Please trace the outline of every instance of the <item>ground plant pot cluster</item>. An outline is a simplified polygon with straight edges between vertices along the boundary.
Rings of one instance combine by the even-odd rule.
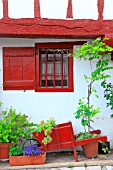
[[[0,158],[1,160],[8,159],[11,166],[31,165],[40,164],[44,164],[46,160],[46,152],[43,152],[39,149],[38,144],[33,144],[29,143],[28,147],[27,145],[22,148],[20,147],[22,139],[26,141],[30,139],[32,135],[32,131],[33,127],[37,127],[37,124],[35,124],[32,122],[30,122],[30,118],[26,115],[21,113],[17,113],[16,110],[11,107],[12,108],[4,110],[1,114],[2,119],[0,119]]]

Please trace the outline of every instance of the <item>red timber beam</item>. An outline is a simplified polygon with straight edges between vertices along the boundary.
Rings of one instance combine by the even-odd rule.
[[[36,18],[40,18],[41,17],[40,12],[40,0],[34,0],[34,17]]]
[[[113,32],[113,20],[81,20],[67,20],[47,19],[43,19],[37,18],[31,19],[27,18],[29,19],[10,19],[6,20],[2,19],[0,21],[0,37],[23,37],[30,38],[30,37],[34,38],[43,37],[67,37],[65,38],[71,37],[75,37],[73,38],[80,37],[84,37],[101,36],[105,34],[110,34],[110,36]]]
[[[66,18],[73,18],[73,14],[72,5],[72,0],[68,0],[68,4],[67,11]]]
[[[4,19],[8,19],[9,18],[8,15],[8,0],[2,0],[3,6],[3,17]]]
[[[97,1],[98,13],[98,18],[99,20],[103,20],[103,16],[104,4],[104,0],[99,0]]]

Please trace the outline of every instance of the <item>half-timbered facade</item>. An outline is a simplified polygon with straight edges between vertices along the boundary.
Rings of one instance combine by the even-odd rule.
[[[82,128],[79,121],[75,120],[73,113],[77,106],[78,99],[87,94],[85,90],[87,85],[83,78],[83,74],[88,74],[90,70],[89,63],[77,60],[72,57],[68,57],[68,53],[72,53],[77,48],[86,42],[98,37],[110,37],[108,44],[113,47],[113,12],[112,8],[113,4],[113,0],[17,0],[19,1],[11,0],[0,0],[0,81],[0,99],[3,103],[2,109],[12,106],[18,110],[28,114],[34,122],[38,122],[43,119],[54,117],[58,123],[64,122],[69,120],[72,121],[75,132],[80,132]],[[100,98],[93,100],[96,107],[101,107],[101,113],[96,117],[95,122],[92,126],[96,129],[100,128],[104,134],[107,134],[113,148],[112,120],[109,115],[113,112],[108,108],[106,108],[105,100],[103,96],[103,90],[97,82],[96,87],[99,93]],[[111,81],[113,81],[113,74],[111,70]],[[113,61],[111,60],[111,65],[113,65]]]

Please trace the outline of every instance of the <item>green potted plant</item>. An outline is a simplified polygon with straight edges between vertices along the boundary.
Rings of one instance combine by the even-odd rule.
[[[41,148],[38,148],[37,144],[31,144],[27,146],[26,147],[25,145],[23,149],[20,149],[20,146],[16,145],[14,145],[10,146],[9,159],[10,166],[17,166],[32,165],[44,164],[46,160],[46,153],[41,150],[39,149]]]
[[[34,130],[33,128],[33,134],[35,138],[37,138],[40,143],[45,145],[51,142],[52,141],[51,132],[52,134],[52,129],[57,126],[56,124],[56,120],[55,122],[54,118],[50,118],[50,119],[46,121],[42,120],[37,126]]]
[[[1,116],[0,123],[0,158],[3,159],[8,158],[9,156],[9,147],[10,145],[18,143],[21,138],[30,138],[30,132],[32,132],[32,127],[36,125],[32,122],[30,122],[30,119],[26,115],[21,113],[17,113],[16,109],[13,109],[12,107],[9,109],[7,109],[3,111],[2,112],[0,115]]]
[[[96,136],[95,134],[91,135],[90,132],[91,126],[91,122],[94,122],[93,118],[98,114],[100,113],[100,108],[95,108],[91,100],[92,95],[94,95],[98,98],[99,97],[97,91],[94,86],[95,82],[99,81],[100,83],[104,81],[108,78],[110,78],[110,75],[106,73],[108,72],[106,71],[113,69],[113,67],[109,65],[110,59],[109,57],[108,57],[113,50],[113,48],[110,47],[104,43],[105,39],[101,41],[100,38],[96,38],[98,39],[92,41],[92,43],[90,43],[88,42],[82,45],[81,48],[77,48],[75,52],[74,51],[73,56],[80,60],[81,59],[83,59],[85,61],[89,61],[90,63],[90,68],[91,72],[90,76],[84,75],[84,78],[87,83],[87,96],[80,99],[79,98],[78,106],[74,114],[76,119],[81,119],[81,123],[84,128],[84,131],[82,135],[78,137],[79,141],[81,139],[93,137],[94,139]],[[97,155],[98,151],[98,140],[96,144],[94,143],[96,146],[96,151],[95,156],[93,154],[89,153],[91,155],[86,157],[95,157]],[[97,63],[95,64],[95,68],[93,71],[92,62],[94,61]],[[88,146],[84,145],[83,149],[88,148],[86,147]],[[89,152],[91,152],[91,144],[90,146],[90,150],[88,147]],[[85,152],[86,154],[86,151]]]

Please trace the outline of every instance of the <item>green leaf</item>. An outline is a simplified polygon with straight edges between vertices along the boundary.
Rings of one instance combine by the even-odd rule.
[[[85,126],[88,124],[88,120],[84,119],[82,119],[81,122],[82,125]]]

